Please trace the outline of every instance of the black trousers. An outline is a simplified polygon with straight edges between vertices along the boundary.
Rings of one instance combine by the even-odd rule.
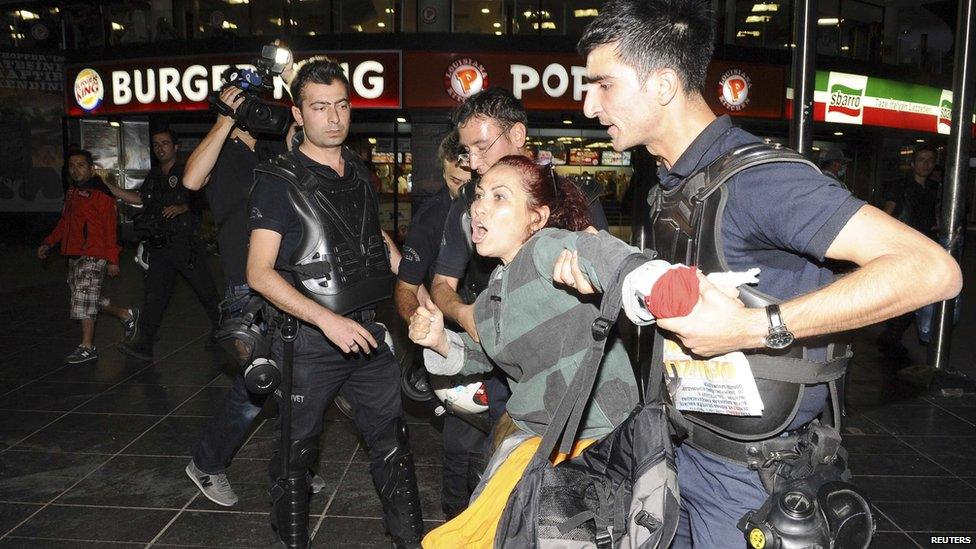
[[[456,416],[447,413],[444,420],[443,433],[443,446],[444,452],[441,506],[447,520],[461,513],[468,506],[470,497],[478,483],[486,465],[485,449],[487,435]]]
[[[219,297],[203,246],[184,238],[176,237],[166,247],[150,250],[149,268],[146,273],[144,286],[145,302],[139,321],[140,339],[150,345],[155,337],[173,292],[175,282],[177,275],[181,276],[187,281],[204,309],[213,329],[219,325]]]

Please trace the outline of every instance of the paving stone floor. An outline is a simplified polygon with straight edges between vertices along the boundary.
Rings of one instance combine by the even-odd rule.
[[[230,383],[229,368],[220,355],[204,350],[207,323],[191,292],[179,283],[160,333],[156,362],[148,364],[125,359],[116,349],[122,331],[118,322],[104,316],[98,323],[96,340],[101,356],[97,363],[67,367],[61,360],[77,343],[79,327],[68,319],[64,266],[57,259],[40,268],[27,249],[0,249],[13,272],[0,278],[0,348],[6,359],[0,362],[0,547],[268,547],[273,540],[267,524],[266,467],[275,439],[267,408],[228,472],[241,500],[235,508],[220,508],[201,496],[183,472],[193,446]],[[879,519],[874,548],[929,547],[933,536],[968,536],[976,542],[976,394],[948,398],[918,391],[891,374],[872,344],[877,327],[854,333],[857,353],[850,375],[845,439],[856,481],[870,496]],[[387,547],[362,445],[351,423],[335,409],[328,411],[319,469],[328,486],[312,500],[313,547]],[[435,527],[443,518],[439,505],[441,452],[437,420],[411,407],[409,418],[427,527]],[[976,347],[976,315],[965,314],[953,342],[953,364],[976,375],[973,358]],[[106,293],[117,304],[141,304],[141,278],[133,263],[125,262],[122,277],[107,284]],[[925,352],[906,336],[916,360]],[[973,259],[967,259],[967,283],[974,280]]]

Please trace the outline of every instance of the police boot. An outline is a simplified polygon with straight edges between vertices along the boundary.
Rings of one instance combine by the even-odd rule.
[[[306,549],[310,543],[308,527],[310,490],[309,468],[318,456],[318,437],[291,441],[289,461],[282,472],[282,460],[280,454],[276,451],[269,467],[272,484],[270,494],[272,503],[271,524],[279,540],[279,546],[289,549]]]
[[[383,509],[385,525],[397,548],[419,548],[424,532],[424,528],[414,463],[408,440],[406,426],[401,417],[389,424],[376,442],[371,454],[375,456],[371,465],[371,472]]]

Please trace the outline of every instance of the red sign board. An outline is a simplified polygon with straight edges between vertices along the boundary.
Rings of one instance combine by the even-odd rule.
[[[405,52],[404,84],[404,105],[408,108],[452,108],[465,98],[490,85],[509,89],[530,110],[581,110],[585,83],[585,58],[571,54],[537,53]]]
[[[785,95],[785,67],[714,60],[710,64],[706,74],[704,96],[707,104],[718,115],[728,114],[732,116],[779,119],[783,117],[783,99]]]
[[[143,112],[196,111],[209,109],[207,98],[211,92],[221,89],[221,74],[231,65],[244,66],[254,62],[256,55],[232,54],[224,55],[145,59],[136,59],[68,66],[66,70],[66,110],[70,116],[100,115]],[[333,52],[299,52],[294,55],[298,61],[314,55],[328,55],[342,64],[350,81],[352,108],[388,108],[397,109],[401,107],[401,53],[397,51],[337,51]],[[290,101],[283,81],[276,77],[273,98],[285,102]]]

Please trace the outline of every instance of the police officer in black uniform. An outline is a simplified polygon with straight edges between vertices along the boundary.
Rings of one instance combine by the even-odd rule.
[[[427,292],[432,278],[447,215],[462,186],[471,179],[471,172],[460,166],[459,155],[462,151],[459,146],[457,131],[452,131],[441,143],[438,156],[443,170],[444,187],[431,197],[413,214],[403,251],[403,258],[399,266],[395,297],[398,312],[407,323],[420,305],[419,296]],[[444,416],[442,434],[444,455],[443,464],[441,505],[447,521],[464,511],[486,465],[484,450],[486,434],[452,413]],[[415,355],[416,369],[408,374],[407,381],[416,387],[415,374],[423,376],[420,382],[427,383],[421,353]]]
[[[137,218],[136,228],[144,238],[144,246],[149,248],[149,266],[145,275],[145,301],[135,340],[125,342],[119,346],[119,352],[142,360],[152,360],[155,336],[170,299],[177,274],[181,275],[189,284],[203,306],[211,324],[211,333],[217,328],[219,319],[219,297],[208,264],[205,249],[196,234],[200,220],[199,202],[182,183],[183,166],[177,162],[178,142],[175,132],[168,128],[154,132],[151,136],[152,150],[158,162],[152,169],[138,191],[128,191],[113,185],[109,188],[116,196],[131,204],[141,204],[144,212]]]
[[[258,167],[249,208],[250,241],[246,273],[248,284],[286,315],[300,321],[293,343],[274,342],[271,356],[280,363],[292,352],[292,393],[281,397],[290,408],[291,421],[282,427],[290,430],[286,460],[279,452],[272,460],[272,525],[284,546],[291,548],[308,546],[309,466],[317,456],[325,409],[340,392],[354,408],[354,420],[369,449],[371,475],[383,508],[385,525],[397,547],[419,547],[423,528],[415,471],[401,405],[398,363],[384,339],[385,328],[374,321],[374,303],[390,297],[394,280],[379,223],[378,199],[366,169],[355,153],[343,146],[350,124],[349,83],[338,63],[327,59],[308,62],[298,72],[291,86],[295,120],[303,126],[305,139],[298,148]]]

